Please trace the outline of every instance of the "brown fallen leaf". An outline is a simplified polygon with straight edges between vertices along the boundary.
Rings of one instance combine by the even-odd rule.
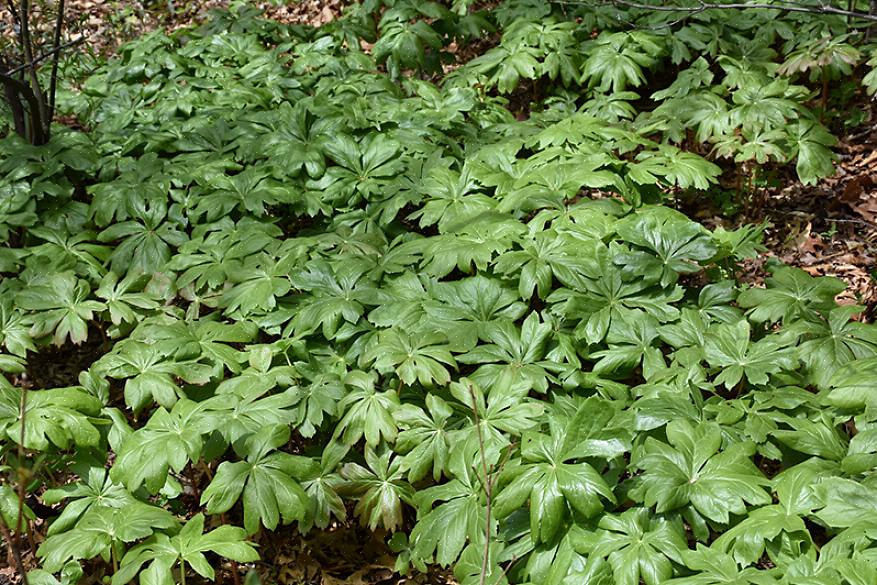
[[[322,577],[321,585],[375,585],[386,582],[394,577],[395,572],[382,565],[369,565],[361,569],[344,578],[337,578],[325,572]]]
[[[847,182],[843,190],[840,195],[840,199],[848,203],[858,201],[864,192],[871,189],[874,185],[874,181],[872,175],[859,175]]]
[[[870,198],[857,205],[853,206],[853,209],[866,221],[872,223],[877,227],[877,198]]]
[[[797,238],[797,249],[802,252],[809,253],[816,253],[818,249],[823,249],[823,242],[821,236],[817,233],[812,233],[812,226],[811,222],[807,222],[806,226],[801,231]]]

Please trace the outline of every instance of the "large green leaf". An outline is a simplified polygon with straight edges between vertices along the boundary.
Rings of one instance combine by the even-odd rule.
[[[599,519],[598,530],[580,536],[575,542],[575,547],[589,557],[588,565],[596,565],[602,559],[607,559],[611,567],[615,582],[619,585],[637,585],[642,582],[653,585],[665,582],[673,575],[674,563],[682,564],[681,554],[687,549],[680,523],[654,516],[645,508],[633,508],[617,516],[608,514]]]
[[[636,495],[647,507],[656,506],[657,513],[666,512],[689,506],[705,517],[716,522],[728,523],[731,514],[746,514],[749,505],[762,505],[770,503],[770,497],[763,487],[769,483],[750,460],[752,448],[740,442],[720,451],[722,440],[720,428],[716,424],[704,423],[695,426],[680,419],[669,423],[666,428],[668,444],[649,437],[636,453],[635,465],[644,471],[637,481]]]
[[[100,434],[89,415],[97,415],[102,405],[99,400],[82,389],[76,387],[26,391],[8,384],[5,378],[0,377],[0,432],[11,442],[20,443],[27,448],[42,451],[48,450],[51,444],[63,450],[74,444],[85,447],[96,446],[100,439]],[[24,426],[22,431],[22,419]]]
[[[183,571],[187,563],[197,573],[203,577],[212,580],[216,573],[203,553],[210,552],[243,563],[258,560],[259,556],[254,547],[244,539],[246,535],[243,529],[229,525],[223,525],[204,534],[204,515],[198,514],[185,524],[178,534],[172,537],[160,534],[129,550],[123,558],[118,571],[113,576],[112,585],[124,585],[129,582],[140,572],[143,565],[149,563],[148,567],[141,573],[141,582],[159,585],[173,585],[171,568],[178,562],[184,563]]]
[[[282,518],[284,524],[297,520],[303,520],[309,508],[308,498],[303,488],[294,478],[303,476],[314,463],[309,459],[292,455],[276,450],[289,440],[289,428],[285,426],[265,426],[248,437],[240,449],[246,456],[246,460],[237,462],[225,461],[219,465],[213,479],[201,496],[201,504],[206,506],[206,512],[216,514],[226,512],[243,496],[244,524],[248,534],[258,532],[260,524],[271,530],[276,528]]]

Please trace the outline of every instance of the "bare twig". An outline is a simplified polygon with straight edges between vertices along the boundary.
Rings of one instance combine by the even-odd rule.
[[[481,430],[476,397],[474,389],[471,384],[467,384],[472,401],[472,409],[474,416],[482,469],[484,476],[484,486],[486,498],[486,508],[485,541],[483,549],[482,565],[479,577],[479,585],[485,585],[490,562],[490,554],[492,503],[492,479],[490,476],[485,451],[485,446]]]
[[[501,582],[503,578],[507,576],[508,572],[512,566],[516,563],[518,559],[517,555],[513,555],[500,575],[498,582]]]
[[[0,514],[0,533],[7,544],[8,549],[12,557],[16,567],[22,578],[23,585],[28,585],[27,577],[20,550],[17,544],[13,539],[10,533],[9,527],[7,526],[4,518]]]
[[[30,67],[38,64],[50,57],[57,54],[66,49],[84,42],[88,37],[83,36],[65,43],[53,48],[37,57],[31,62],[19,65],[5,73],[6,75],[11,76]]]
[[[741,10],[748,9],[759,9],[816,14],[830,14],[842,16],[849,18],[877,22],[877,14],[871,14],[837,8],[826,4],[812,5],[800,4],[792,2],[766,3],[717,3],[698,1],[694,6],[662,5],[645,4],[629,0],[604,0],[602,4],[613,4],[638,9],[660,12],[673,12],[695,14],[710,10],[737,9]],[[585,2],[573,0],[552,0],[556,3],[562,4],[581,5]]]
[[[874,125],[869,124],[862,130],[853,134],[847,135],[842,138],[848,142],[854,142],[859,140],[869,135],[877,130]]]
[[[822,219],[826,222],[832,222],[852,224],[861,225],[870,228],[877,228],[877,223],[868,221],[863,219],[851,218],[837,218],[827,217]],[[801,212],[781,210],[782,209],[773,209],[770,213],[778,213],[782,215],[800,217],[809,217],[809,214]]]
[[[21,20],[18,12],[17,8],[12,0],[6,0],[7,7],[12,15],[14,23],[20,25]]]
[[[870,228],[877,228],[877,224],[870,222],[866,220],[853,218],[826,218],[825,221],[830,222],[844,223],[860,225]]]

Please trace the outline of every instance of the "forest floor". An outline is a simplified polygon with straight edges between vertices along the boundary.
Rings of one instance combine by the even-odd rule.
[[[803,186],[787,168],[769,184],[756,186],[745,209],[739,209],[732,215],[721,205],[728,202],[731,187],[710,200],[687,204],[685,211],[706,225],[736,227],[741,224],[767,222],[765,244],[768,251],[743,267],[742,279],[758,284],[765,277],[764,266],[770,257],[798,267],[815,276],[835,276],[845,281],[849,288],[842,295],[841,302],[862,304],[868,307],[867,318],[874,321],[877,302],[877,145],[877,109],[869,98],[861,98],[843,106],[860,112],[861,123],[848,129],[833,128],[839,139],[836,175],[813,186]],[[202,21],[212,9],[227,6],[228,0],[168,0],[166,4],[155,2],[149,10],[142,9],[143,3],[126,0],[69,0],[70,12],[76,21],[72,28],[74,34],[86,36],[85,50],[108,56],[124,41],[159,27],[170,31]],[[268,17],[284,23],[319,26],[338,18],[348,2],[344,0],[301,0],[287,5],[264,2],[254,2]],[[511,101],[518,116],[526,115],[527,99]],[[478,54],[468,50],[457,55],[461,64]],[[732,175],[727,183],[732,186],[736,181]]]
[[[738,209],[736,215],[728,215],[720,196],[684,205],[684,210],[706,225],[732,227],[745,223],[768,222],[765,243],[768,251],[743,267],[742,279],[757,284],[765,277],[764,265],[771,256],[816,276],[836,276],[849,285],[840,302],[867,305],[866,320],[877,321],[877,138],[877,111],[869,101],[857,105],[864,112],[864,122],[846,132],[835,130],[839,138],[837,175],[814,186],[801,185],[791,172],[780,170],[772,185],[757,186],[746,209]],[[290,528],[287,539],[282,531],[270,534],[271,541],[259,542],[264,561],[258,569],[268,583],[310,585],[385,585],[453,583],[450,573],[441,571],[406,578],[394,572],[394,554],[387,548],[385,535],[351,526],[340,525],[304,537]],[[170,31],[203,20],[211,9],[227,4],[222,0],[168,2],[167,8],[144,10],[133,7],[141,4],[123,0],[69,0],[70,12],[77,21],[72,30],[88,39],[81,47],[96,54],[109,55],[123,42],[147,31],[163,28]],[[345,0],[302,0],[284,7],[265,2],[259,5],[269,17],[285,23],[322,25],[340,16]],[[67,363],[71,372],[93,360],[94,348],[84,345],[60,360],[51,356],[47,362]],[[240,583],[241,573],[235,576],[233,566],[218,573],[218,584]],[[64,386],[68,382],[66,373],[51,369],[59,379],[44,383]],[[15,581],[11,576],[0,571],[0,584]],[[459,55],[461,62],[474,55]],[[730,186],[735,178],[727,177]]]
[[[745,223],[768,222],[764,243],[767,250],[756,259],[744,266],[743,280],[759,283],[764,275],[763,267],[770,258],[776,258],[789,265],[797,266],[814,276],[832,276],[842,279],[849,287],[837,299],[843,304],[860,304],[869,308],[865,314],[869,321],[877,319],[877,189],[877,112],[869,109],[868,120],[845,136],[838,132],[836,175],[811,186],[802,185],[791,172],[786,172],[777,185],[760,188],[754,195],[756,204],[734,217],[723,215],[707,205],[690,214],[704,224],[736,227]]]

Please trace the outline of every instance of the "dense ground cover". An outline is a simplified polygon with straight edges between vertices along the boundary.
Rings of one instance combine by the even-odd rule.
[[[731,172],[740,206],[755,205],[758,183],[791,161],[800,180],[811,184],[832,172],[829,98],[820,83],[851,71],[866,50],[842,17],[761,11],[680,14],[524,0],[477,12],[464,3],[368,3],[320,29],[262,21],[253,10],[220,11],[199,28],[145,34],[108,61],[70,63],[58,107],[77,129],[57,127],[50,145],[36,148],[11,135],[0,142],[0,370],[0,434],[7,479],[0,487],[0,513],[33,583],[72,583],[93,578],[149,584],[241,575],[255,563],[284,525],[305,533],[357,522],[386,538],[402,574],[449,566],[459,583],[620,584],[797,583],[863,585],[877,581],[877,416],[877,328],[859,318],[865,307],[835,303],[844,283],[775,264],[763,288],[738,284],[739,264],[758,255],[763,226],[710,230],[671,207],[676,201],[706,199]],[[490,33],[496,44],[464,64],[452,56]],[[44,374],[60,356],[77,356],[69,372]]]

